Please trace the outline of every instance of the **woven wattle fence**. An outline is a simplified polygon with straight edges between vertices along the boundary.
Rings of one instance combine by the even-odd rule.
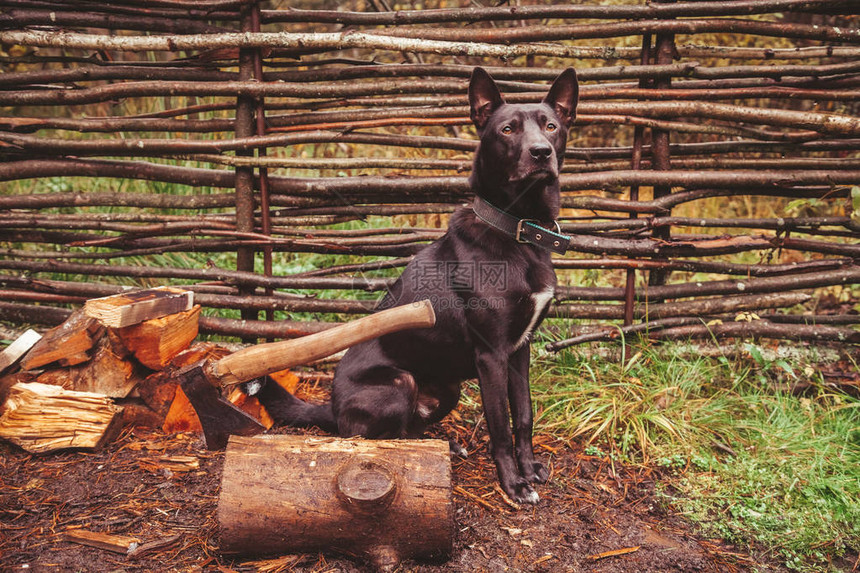
[[[201,323],[203,331],[245,338],[294,336],[326,327],[325,322],[286,320],[293,313],[365,313],[412,256],[444,232],[445,215],[470,200],[467,179],[476,139],[468,119],[465,91],[473,66],[487,67],[511,102],[539,102],[549,82],[567,65],[578,68],[581,100],[562,176],[562,229],[573,236],[570,253],[555,262],[560,280],[552,315],[587,322],[570,324],[574,338],[553,347],[645,330],[654,338],[745,336],[858,342],[857,313],[784,312],[828,291],[853,304],[851,286],[860,282],[860,71],[860,20],[855,2],[832,0],[752,0],[600,5],[513,5],[459,8],[443,0],[422,3],[423,11],[381,0],[332,3],[240,0],[121,0],[99,4],[45,0],[0,0],[0,107],[0,320],[55,325],[85,299],[114,293],[128,285],[185,284],[206,309],[241,310],[241,318],[208,310]],[[309,270],[301,257],[325,264]],[[352,255],[349,261],[315,255]]]

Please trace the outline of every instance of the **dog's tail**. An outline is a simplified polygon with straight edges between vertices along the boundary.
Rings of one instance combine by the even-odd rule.
[[[310,404],[295,397],[274,380],[268,376],[242,384],[240,389],[248,395],[256,397],[277,424],[298,427],[317,427],[329,433],[337,434],[338,431],[332,408],[331,403],[319,404]]]

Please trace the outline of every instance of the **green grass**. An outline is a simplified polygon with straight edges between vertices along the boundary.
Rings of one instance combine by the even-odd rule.
[[[739,543],[755,540],[769,547],[775,557],[794,569],[814,571],[827,570],[828,557],[843,554],[849,546],[855,550],[860,546],[860,455],[858,451],[858,422],[860,415],[857,402],[833,395],[815,400],[776,395],[769,400],[750,400],[749,412],[744,417],[745,446],[737,450],[737,456],[710,460],[710,471],[690,472],[673,483],[679,491],[677,495],[665,491],[665,496],[708,533]]]
[[[592,453],[604,453],[628,462],[664,466],[669,477],[659,487],[664,500],[697,524],[703,534],[742,544],[758,543],[770,549],[776,559],[799,571],[838,571],[831,559],[860,549],[860,400],[824,387],[814,366],[781,359],[767,360],[755,345],[739,344],[737,356],[712,358],[674,351],[675,345],[655,347],[637,343],[619,359],[606,359],[580,348],[539,358],[534,370],[533,391],[538,429],[583,442]],[[797,379],[814,382],[813,389],[801,397],[780,391],[777,384]]]

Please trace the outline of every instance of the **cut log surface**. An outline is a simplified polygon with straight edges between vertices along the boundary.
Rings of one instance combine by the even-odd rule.
[[[171,314],[191,310],[193,303],[193,293],[175,287],[158,287],[151,289],[138,291],[88,300],[85,304],[84,311],[87,315],[100,321],[103,325],[114,328],[121,328],[133,325],[148,320]]]
[[[22,360],[22,368],[26,370],[36,369],[55,362],[63,366],[69,366],[82,363],[89,359],[89,353],[104,331],[103,327],[94,319],[85,315],[83,311],[79,310],[74,313],[62,324],[46,332]]]
[[[201,307],[197,305],[190,310],[144,321],[138,324],[120,329],[116,331],[123,343],[134,355],[139,362],[153,370],[162,370],[176,356],[188,347],[198,334],[198,319]]]
[[[403,558],[443,559],[451,555],[453,539],[450,454],[448,444],[440,440],[369,440],[280,435],[262,435],[251,437],[232,436],[227,448],[218,508],[222,550],[227,553],[260,554],[334,551],[367,558],[379,569],[393,570]]]
[[[26,353],[41,339],[41,335],[32,329],[28,329],[0,353],[0,374],[14,364]]]
[[[98,448],[117,431],[122,408],[117,406],[107,397],[92,393],[67,390],[60,387],[33,382],[17,384],[11,388],[0,419],[0,436],[30,452],[38,453],[68,448]]]

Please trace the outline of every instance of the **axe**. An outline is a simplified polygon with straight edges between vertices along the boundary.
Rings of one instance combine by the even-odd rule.
[[[217,360],[201,360],[182,369],[178,372],[181,387],[200,419],[208,449],[222,449],[226,446],[229,435],[253,435],[266,430],[262,424],[221,396],[220,388],[253,380],[278,371],[324,358],[366,340],[406,329],[432,327],[435,323],[435,315],[430,301],[424,300],[379,312],[324,331],[296,339],[255,345],[238,351]]]

